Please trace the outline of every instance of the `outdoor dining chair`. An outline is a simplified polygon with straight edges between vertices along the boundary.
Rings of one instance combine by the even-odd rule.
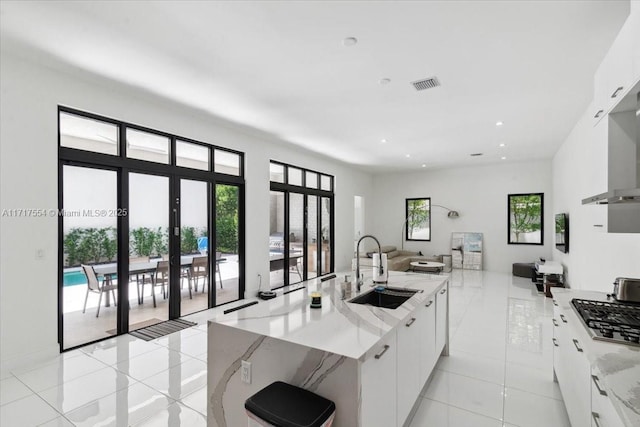
[[[170,278],[169,273],[169,268],[170,262],[167,260],[160,260],[158,262],[154,279],[154,286],[162,286],[163,293],[163,297],[166,298],[169,292],[169,282]],[[186,269],[181,267],[180,271],[180,275],[181,289],[182,287],[182,279],[187,279],[190,299],[192,299],[192,292],[191,273],[190,269]],[[153,290],[154,307],[156,307],[155,294],[155,290]]]
[[[145,272],[143,273],[135,273],[130,275],[129,279],[130,283],[135,277],[137,292],[138,300],[138,304],[142,304],[144,296],[144,285],[148,283],[152,285],[153,278],[153,274],[150,272]],[[129,265],[136,263],[147,263],[151,260],[149,256],[142,256],[138,257],[129,257]]]
[[[205,285],[208,286],[209,267],[208,256],[202,256],[200,257],[193,257],[192,261],[190,274],[194,284],[195,291],[197,292],[199,279],[203,277],[202,292],[206,291],[205,290]]]
[[[89,294],[91,292],[99,294],[99,298],[96,316],[98,318],[101,305],[102,297],[103,293],[111,291],[113,299],[114,305],[116,305],[115,291],[117,290],[117,284],[115,284],[110,280],[105,278],[101,284],[92,265],[81,265],[81,266],[87,278],[87,291],[82,313],[85,313]]]

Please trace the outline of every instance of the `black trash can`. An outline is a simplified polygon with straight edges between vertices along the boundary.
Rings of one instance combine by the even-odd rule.
[[[331,427],[335,414],[335,403],[307,390],[283,382],[277,381],[264,388],[250,397],[245,402],[245,407],[248,417],[248,427]]]

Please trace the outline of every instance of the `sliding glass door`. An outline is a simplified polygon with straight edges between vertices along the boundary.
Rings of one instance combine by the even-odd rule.
[[[270,288],[276,288],[315,278],[333,271],[332,239],[333,221],[333,177],[312,171],[271,161],[270,169],[271,182],[270,205],[270,233],[269,237],[270,279]]]
[[[244,298],[243,222],[244,170],[242,153],[93,115],[60,107],[59,120],[59,267],[59,342],[62,351]]]
[[[168,304],[170,271],[169,258],[169,177],[138,173],[129,173],[129,206],[128,210],[129,228],[129,251],[128,256],[130,276],[129,274],[128,299],[130,308],[129,315],[129,331],[134,330],[167,320],[169,316]]]
[[[119,249],[117,239],[118,230],[117,215],[117,172],[113,170],[71,165],[62,165],[62,188],[63,210],[61,214],[63,256],[61,298],[64,341],[64,348],[70,348],[81,344],[116,335],[117,331],[117,254]]]

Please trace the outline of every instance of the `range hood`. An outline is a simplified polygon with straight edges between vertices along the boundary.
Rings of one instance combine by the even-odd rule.
[[[608,172],[608,187],[609,191],[582,199],[582,205],[592,204],[599,205],[614,205],[640,203],[640,82],[638,82],[602,120],[608,120]]]
[[[583,205],[591,204],[595,204],[599,205],[604,204],[633,203],[640,203],[640,188],[633,188],[635,189],[613,190],[593,196],[581,200]]]

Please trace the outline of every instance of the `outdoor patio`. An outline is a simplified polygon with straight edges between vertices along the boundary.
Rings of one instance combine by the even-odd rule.
[[[116,335],[116,323],[117,309],[112,300],[109,307],[105,307],[105,296],[103,296],[99,317],[96,317],[99,295],[95,293],[89,293],[85,314],[82,311],[87,290],[87,284],[63,286],[64,344],[64,348],[68,348],[91,341],[111,336]],[[151,325],[168,319],[168,299],[163,299],[161,287],[156,287],[156,307],[153,307],[153,301],[150,284],[144,287],[143,303],[138,305],[138,299],[135,280],[129,282],[130,291],[129,300],[130,309],[129,314],[130,331]],[[239,299],[238,256],[231,254],[225,254],[226,261],[219,263],[223,286],[221,290],[217,272],[211,271],[212,277],[215,272],[216,302],[219,305]],[[186,278],[181,283],[181,315],[186,315],[208,309],[208,286],[203,287],[203,279],[199,280],[197,290],[192,289],[192,299],[189,298],[189,291]]]

